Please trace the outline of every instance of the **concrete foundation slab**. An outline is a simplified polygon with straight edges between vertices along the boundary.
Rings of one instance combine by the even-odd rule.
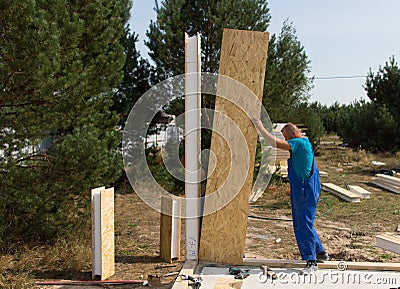
[[[270,288],[299,288],[361,288],[382,288],[387,289],[400,287],[400,276],[399,272],[386,271],[348,270],[341,271],[337,269],[319,269],[316,273],[308,275],[299,275],[301,269],[289,268],[273,268],[272,270],[276,275],[278,279],[274,280],[265,278],[260,267],[251,267],[241,266],[240,268],[249,270],[250,276],[242,280],[235,279],[234,276],[229,274],[229,267],[210,267],[206,266],[199,270],[199,275],[203,278],[201,289],[236,288],[247,289]]]

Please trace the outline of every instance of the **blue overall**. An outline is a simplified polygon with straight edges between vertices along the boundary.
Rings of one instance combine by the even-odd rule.
[[[314,226],[314,221],[316,214],[316,209],[321,189],[320,178],[319,172],[316,166],[315,159],[313,161],[311,175],[309,178],[302,179],[297,176],[292,164],[292,160],[291,157],[288,161],[288,176],[290,183],[290,196],[292,208],[292,213],[294,232],[302,260],[316,260],[316,254],[324,252],[324,248],[322,245]]]

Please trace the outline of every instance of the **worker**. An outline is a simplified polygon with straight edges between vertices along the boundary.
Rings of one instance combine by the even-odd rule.
[[[314,227],[314,221],[316,213],[317,204],[321,190],[320,177],[311,144],[308,138],[303,136],[300,131],[294,124],[290,123],[286,124],[281,131],[285,140],[278,139],[266,130],[261,121],[257,119],[251,119],[258,132],[270,145],[290,152],[290,157],[288,160],[288,176],[290,184],[290,194],[294,232],[302,260],[307,260],[306,267],[302,270],[302,274],[308,274],[318,270],[317,261],[329,260],[329,256],[326,252],[322,244]]]

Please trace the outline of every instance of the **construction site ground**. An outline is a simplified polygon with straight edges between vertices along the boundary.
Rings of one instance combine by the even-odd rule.
[[[379,262],[400,262],[400,255],[375,247],[375,236],[381,232],[393,232],[398,228],[400,221],[400,195],[369,185],[376,172],[400,167],[400,154],[371,154],[362,150],[354,151],[346,147],[340,146],[341,142],[337,136],[326,136],[321,141],[316,159],[320,170],[329,174],[321,178],[323,182],[330,182],[344,187],[348,185],[359,185],[373,193],[370,199],[364,199],[359,203],[348,203],[329,193],[322,192],[318,207],[315,225],[326,250],[333,260]],[[116,274],[110,279],[122,280],[148,280],[150,284],[145,287],[141,285],[99,286],[100,288],[171,288],[184,259],[185,245],[185,222],[182,222],[181,259],[170,264],[161,261],[159,257],[159,226],[160,214],[144,204],[127,183],[117,189],[115,201],[115,247]],[[50,280],[91,280],[91,248],[90,231],[88,237],[72,245],[68,243],[51,248],[44,246],[20,248],[18,254],[3,252],[0,256],[0,270],[2,274],[0,284],[5,284],[4,288],[24,288],[10,284],[33,284],[37,281]],[[282,178],[274,177],[263,196],[251,205],[247,228],[247,237],[245,247],[245,258],[299,260],[300,256],[296,244],[292,229],[288,183]],[[36,286],[34,288],[98,288],[92,286]],[[380,166],[372,165],[375,160],[386,164]]]

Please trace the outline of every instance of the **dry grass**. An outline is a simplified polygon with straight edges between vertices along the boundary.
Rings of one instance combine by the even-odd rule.
[[[44,278],[48,279],[57,278],[87,278],[90,270],[91,259],[90,238],[83,233],[64,239],[57,240],[54,244],[31,247],[27,245],[21,244],[12,248],[13,253],[3,254],[0,257],[0,270],[2,273],[0,276],[0,288],[5,288],[9,289],[14,288],[22,289],[23,288],[34,288],[34,279],[40,279]]]
[[[363,166],[368,165],[373,158],[374,158],[373,154],[368,153],[364,150],[353,150],[345,147],[341,147],[339,138],[335,136],[328,136],[325,140],[320,146],[318,152],[319,158],[318,156],[319,161],[324,163],[326,165],[334,165],[341,166],[356,165]]]
[[[91,263],[91,234],[87,234],[84,238],[81,236],[76,236],[69,240],[60,240],[55,243],[55,245],[48,248],[43,248],[44,253],[40,259],[39,267],[43,270],[44,269],[50,270],[55,272],[57,275],[59,270],[60,275],[70,271],[70,272],[79,271],[83,272],[91,270],[91,267],[87,265]]]

